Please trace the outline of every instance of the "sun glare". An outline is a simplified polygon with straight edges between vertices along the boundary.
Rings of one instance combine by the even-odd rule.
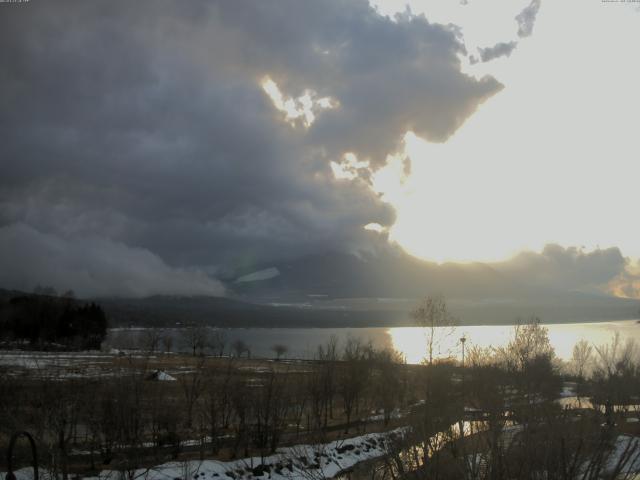
[[[365,230],[372,231],[379,233],[381,233],[385,232],[385,228],[383,226],[378,223],[369,223],[363,227]]]
[[[360,176],[360,172],[364,170],[368,171],[370,164],[368,161],[360,161],[354,153],[349,152],[343,155],[342,162],[330,162],[330,167],[336,179],[343,180],[354,180]]]
[[[462,336],[468,339],[466,344],[467,352],[473,347],[488,348],[496,348],[506,345],[514,336],[514,327],[510,325],[497,325],[493,326],[458,326],[451,330],[436,329],[434,336],[434,358],[441,359],[450,358],[460,360],[462,351],[460,340]],[[610,342],[614,333],[619,332],[623,338],[637,338],[638,332],[634,322],[621,322],[617,323],[573,323],[548,325],[548,336],[557,356],[562,359],[567,360],[571,358],[573,346],[580,340],[587,338],[595,345],[603,345]],[[387,330],[393,349],[403,354],[407,362],[414,364],[423,362],[426,356],[429,333],[428,329],[417,327],[395,327]]]
[[[481,105],[444,144],[432,144],[410,132],[405,136],[404,148],[373,176],[373,189],[396,209],[396,223],[390,228],[390,238],[412,254],[433,261],[491,261],[504,260],[521,250],[540,250],[545,244],[580,245],[590,249],[618,246],[625,255],[640,259],[640,245],[634,221],[639,169],[635,154],[639,145],[633,130],[640,107],[637,85],[640,81],[640,70],[624,58],[633,58],[634,43],[622,37],[636,30],[630,26],[638,17],[628,10],[603,7],[599,2],[580,7],[587,18],[605,15],[622,26],[605,40],[590,35],[591,22],[573,22],[573,8],[561,2],[547,2],[539,12],[534,35],[519,41],[511,57],[472,66],[478,75],[492,74],[505,85],[504,89]],[[603,53],[602,69],[594,70],[591,58],[594,51]],[[490,46],[489,39],[476,38],[468,31],[464,37],[473,36],[475,45]],[[410,175],[405,173],[402,158],[410,161]],[[565,36],[567,23],[577,30],[569,37]],[[610,72],[617,72],[614,87]],[[605,55],[609,47],[617,55]],[[571,68],[567,68],[567,58],[572,58]],[[555,72],[540,77],[539,72]],[[593,95],[604,89],[606,94]]]
[[[277,109],[285,114],[285,120],[295,127],[297,122],[301,121],[304,126],[308,127],[315,121],[316,115],[319,110],[324,110],[339,107],[337,100],[327,97],[318,98],[316,92],[309,89],[305,90],[302,95],[296,98],[290,97],[286,97],[275,82],[268,76],[262,80],[261,86],[267,94]]]

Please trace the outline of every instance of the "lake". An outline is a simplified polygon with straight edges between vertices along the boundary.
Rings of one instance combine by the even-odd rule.
[[[252,356],[261,357],[274,357],[272,346],[278,343],[287,347],[286,358],[312,359],[319,345],[326,344],[333,335],[338,339],[339,347],[351,336],[380,348],[393,348],[404,355],[408,363],[420,363],[425,357],[427,350],[427,336],[425,330],[419,327],[397,327],[391,328],[377,327],[371,328],[234,328],[220,329],[225,332],[228,350],[231,343],[237,340],[242,340],[250,347]],[[616,331],[623,341],[630,338],[640,342],[640,324],[635,320],[614,321],[582,323],[548,324],[549,337],[558,357],[567,361],[571,356],[573,347],[578,341],[583,339],[597,346],[610,342]],[[466,348],[476,345],[483,347],[496,347],[504,345],[513,337],[514,325],[489,326],[460,326],[453,329],[439,330],[436,334],[437,344],[434,348],[434,357],[461,357],[461,344],[459,339],[463,336],[467,339]],[[128,349],[141,345],[147,332],[145,329],[127,328],[129,329],[111,329],[105,343],[113,348]],[[164,329],[173,339],[173,351],[188,351],[181,329]]]

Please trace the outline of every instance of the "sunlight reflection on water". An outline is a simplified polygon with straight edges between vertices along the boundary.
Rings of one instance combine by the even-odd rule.
[[[640,342],[640,324],[635,320],[625,320],[612,322],[557,324],[544,325],[548,330],[550,341],[558,357],[564,360],[570,359],[573,347],[579,340],[583,339],[595,345],[609,343],[616,331],[620,334],[622,342],[629,338],[633,338]],[[433,353],[434,358],[461,357],[461,348],[460,337],[465,336],[467,349],[472,346],[489,347],[499,347],[504,345],[513,337],[514,325],[502,326],[462,326],[451,329],[437,329],[435,336],[436,340]],[[387,329],[393,347],[404,354],[408,363],[419,363],[425,359],[427,350],[427,334],[425,329],[418,327],[400,327]]]

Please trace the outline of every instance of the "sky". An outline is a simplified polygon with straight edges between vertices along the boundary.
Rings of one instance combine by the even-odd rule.
[[[465,70],[475,75],[493,74],[505,88],[483,105],[447,142],[434,144],[410,135],[405,150],[412,160],[413,174],[403,192],[396,192],[400,218],[393,229],[395,238],[416,254],[441,260],[500,260],[523,249],[540,250],[547,243],[582,246],[588,249],[616,246],[632,258],[640,258],[639,234],[636,222],[637,187],[640,171],[637,161],[640,70],[635,46],[640,38],[638,7],[589,1],[577,2],[548,2],[540,6],[530,36],[519,38],[514,18],[526,3],[511,2],[505,15],[497,15],[495,5],[480,1],[462,5],[446,1],[449,10],[440,15],[458,21],[469,34],[468,50],[477,56],[492,45],[508,45],[501,57],[469,66]],[[428,229],[412,228],[414,204],[422,203],[430,217],[457,217],[460,221],[434,239]],[[443,179],[434,189],[421,188],[431,178]],[[464,239],[471,235],[476,239],[471,246]],[[437,200],[446,198],[445,207]]]
[[[635,3],[604,3],[599,0],[506,2],[427,0],[408,5],[402,1],[330,0],[320,2],[176,1],[31,2],[0,5],[0,229],[0,287],[30,290],[38,283],[73,289],[82,295],[226,294],[221,278],[247,275],[285,260],[330,251],[382,255],[397,248],[432,262],[486,262],[502,270],[535,271],[538,278],[577,289],[597,286],[602,292],[640,298],[640,247],[636,216],[639,166],[635,160],[640,71],[637,61],[640,13]]]

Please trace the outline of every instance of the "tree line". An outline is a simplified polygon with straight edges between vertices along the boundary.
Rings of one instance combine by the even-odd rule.
[[[107,318],[102,308],[95,303],[84,303],[76,300],[70,292],[60,297],[46,294],[23,295],[12,297],[0,303],[0,338],[6,347],[23,347],[45,349],[99,349],[106,336],[108,324]]]
[[[470,346],[464,368],[454,361],[427,361],[422,365],[406,365],[396,351],[376,349],[354,337],[340,343],[335,337],[317,349],[313,362],[259,361],[246,358],[207,356],[196,349],[196,355],[133,354],[115,358],[110,376],[92,377],[58,375],[48,367],[27,378],[0,376],[0,389],[11,394],[0,395],[0,440],[16,429],[29,429],[44,449],[45,468],[66,478],[79,471],[95,473],[103,468],[119,470],[126,476],[143,467],[186,458],[264,458],[284,445],[326,442],[378,429],[407,426],[402,435],[389,436],[384,457],[364,465],[367,478],[385,480],[416,479],[457,479],[492,480],[548,478],[583,479],[620,478],[639,457],[637,440],[616,444],[627,425],[626,418],[640,413],[635,392],[640,392],[640,358],[633,342],[622,343],[615,337],[610,344],[595,347],[591,357],[579,353],[568,366],[557,361],[545,327],[534,319],[515,327],[512,339],[505,346],[489,350]],[[575,383],[579,402],[568,406],[557,401],[567,379]],[[154,361],[174,365],[174,381],[154,381]],[[612,465],[607,458],[617,444],[620,456]],[[589,366],[588,372],[578,370],[578,361]]]
[[[469,347],[464,368],[454,369],[449,362],[433,363],[422,371],[422,406],[411,410],[407,418],[408,429],[404,435],[397,436],[389,443],[387,453],[380,461],[365,465],[359,474],[367,478],[383,480],[417,479],[508,480],[550,479],[575,480],[632,479],[640,468],[640,442],[636,425],[640,412],[640,347],[632,340],[622,342],[616,334],[609,343],[593,346],[582,340],[574,347],[572,359],[565,364],[557,358],[549,340],[548,330],[534,317],[515,326],[512,337],[506,345],[495,348]]]

